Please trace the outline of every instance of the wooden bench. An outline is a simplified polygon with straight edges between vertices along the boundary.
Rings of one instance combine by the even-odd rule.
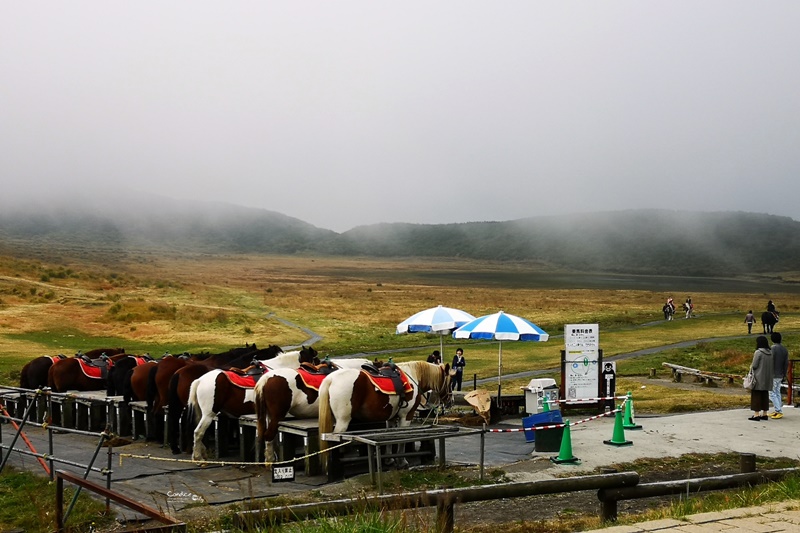
[[[671,369],[673,378],[677,382],[681,382],[684,374],[693,376],[697,381],[707,385],[714,385],[717,381],[729,384],[733,384],[735,379],[741,379],[741,376],[730,374],[721,373],[706,371],[664,362],[662,365]]]

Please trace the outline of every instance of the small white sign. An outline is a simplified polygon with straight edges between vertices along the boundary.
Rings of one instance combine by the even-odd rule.
[[[272,478],[273,482],[288,481],[294,481],[295,477],[294,466],[284,466],[280,467],[274,466],[272,470]]]

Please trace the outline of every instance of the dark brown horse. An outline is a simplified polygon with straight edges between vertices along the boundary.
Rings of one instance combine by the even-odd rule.
[[[129,371],[154,359],[148,355],[141,356],[129,354],[125,357],[115,362],[108,370],[107,383],[107,396],[116,396],[122,394],[124,386],[125,379]]]
[[[199,461],[206,458],[206,449],[202,441],[205,434],[217,414],[222,413],[235,418],[255,412],[253,398],[254,379],[247,380],[232,371],[211,369],[191,383],[187,405],[185,441],[187,444],[190,425],[194,427],[193,438],[193,459]],[[316,357],[316,349],[304,347],[301,351],[289,352],[261,362],[261,375],[266,375],[279,370],[296,368],[303,363],[311,363]]]
[[[23,366],[20,376],[20,387],[26,389],[36,389],[46,387],[47,385],[48,372],[51,366],[56,362],[66,359],[66,355],[60,354],[56,356],[44,356],[38,357],[27,363]]]
[[[95,359],[101,357],[102,355],[111,356],[125,353],[125,348],[96,348],[88,351],[82,354],[91,359]]]
[[[87,375],[81,357],[73,357],[62,360],[51,366],[48,372],[48,385],[54,392],[65,392],[71,390],[83,391],[102,390],[107,387],[106,378],[104,374],[104,364],[98,367],[87,369],[94,372],[94,376]],[[114,362],[126,356],[125,354],[119,354],[110,357],[109,359]]]
[[[263,360],[271,359],[282,353],[280,346],[272,345],[265,349],[258,350],[253,344],[251,347],[240,348],[232,350],[223,354],[217,354],[200,361],[189,362],[173,374],[169,381],[166,404],[169,408],[167,419],[167,438],[174,454],[182,453],[179,443],[180,421],[187,405],[191,383],[204,374],[213,369],[243,368],[249,366],[254,359]],[[189,443],[185,433],[184,446],[188,449]],[[188,424],[184,424],[184,428],[188,430]]]

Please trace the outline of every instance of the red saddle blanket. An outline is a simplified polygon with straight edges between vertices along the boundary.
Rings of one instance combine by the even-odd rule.
[[[95,379],[105,379],[104,372],[106,368],[90,365],[80,358],[76,358],[80,365],[81,370],[87,377]]]
[[[51,360],[52,364],[55,364],[65,359],[64,357],[60,356],[49,356],[47,357]]]
[[[257,380],[264,374],[256,375],[243,375],[233,371],[224,371],[224,373],[231,383],[234,385],[243,388],[252,389],[256,386]]]
[[[385,394],[390,395],[398,394],[390,377],[380,376],[376,376],[367,372],[362,370],[361,372],[369,378],[372,383],[377,389]],[[403,387],[404,394],[408,394],[414,390],[408,378],[404,372],[398,368],[398,370]]]
[[[309,388],[318,391],[322,381],[323,381],[326,376],[325,374],[312,373],[302,367],[297,369],[297,372],[304,384]]]

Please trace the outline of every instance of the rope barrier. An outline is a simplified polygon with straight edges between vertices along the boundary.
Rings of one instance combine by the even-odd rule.
[[[548,403],[552,404],[563,403],[567,404],[574,403],[586,403],[603,401],[616,400],[623,400],[627,399],[627,396],[609,396],[607,397],[586,398],[574,399],[548,399]]]
[[[181,459],[165,457],[155,457],[150,454],[145,455],[133,454],[119,454],[119,465],[122,466],[123,458],[138,459],[178,463],[187,463],[203,465],[230,466],[258,466],[262,465],[266,467],[271,466],[290,464],[312,457],[326,453],[331,450],[351,444],[351,442],[345,442],[329,447],[329,448],[284,461],[270,462],[266,461],[260,462],[220,461],[206,460],[199,461],[192,459]]]
[[[508,433],[552,429],[566,427],[565,423],[558,423],[560,424],[542,425],[529,428],[492,429],[485,430],[490,433]],[[580,420],[574,422],[570,422],[570,426],[574,426],[585,423],[590,421],[609,416],[614,415],[618,412],[623,412],[624,406],[627,401],[627,396],[624,396],[625,400],[623,402],[618,408],[605,413],[593,416]]]

